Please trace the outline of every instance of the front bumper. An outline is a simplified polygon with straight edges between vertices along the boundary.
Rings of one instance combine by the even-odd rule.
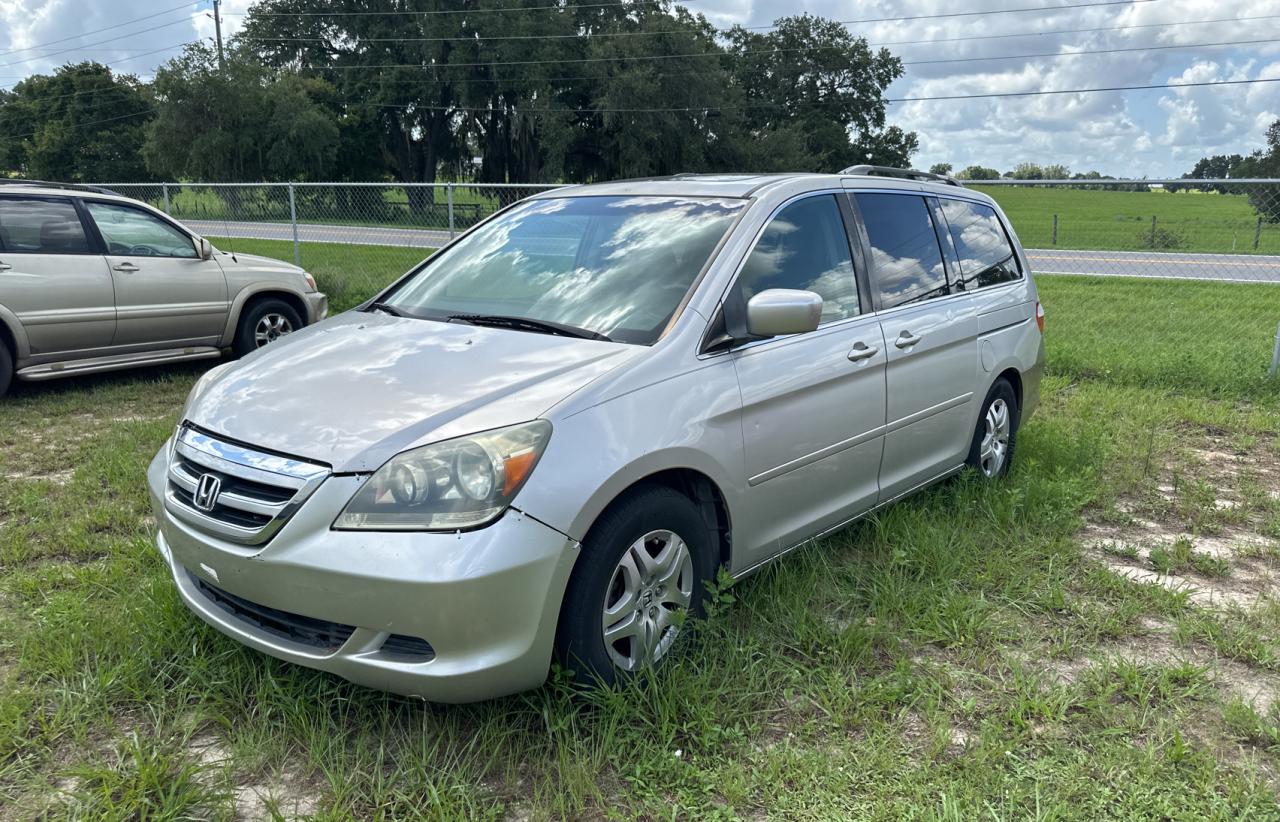
[[[180,521],[165,509],[167,445],[148,468],[148,484],[159,531],[156,540],[185,604],[207,623],[246,645],[278,658],[333,673],[361,685],[440,702],[471,702],[537,687],[547,676],[561,599],[580,545],[563,534],[513,509],[488,528],[456,534],[330,531],[331,521],[355,490],[354,477],[330,476],[264,547],[223,542]],[[355,630],[329,647],[284,636],[220,603],[208,586],[246,602],[315,623],[322,621]],[[391,634],[422,639],[429,643],[433,656],[409,658],[383,648]]]
[[[324,292],[309,292],[303,296],[307,304],[307,311],[306,324],[309,325],[316,323],[324,319],[328,316],[329,307],[327,295]]]

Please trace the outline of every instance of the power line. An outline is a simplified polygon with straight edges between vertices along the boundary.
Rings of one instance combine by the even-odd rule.
[[[194,5],[199,5],[200,0],[194,2],[187,2],[171,8],[109,26],[84,32],[41,44],[0,52],[0,56],[38,49],[95,34],[115,29],[171,13],[180,10],[189,8]]]
[[[403,69],[495,68],[513,66],[584,63],[608,63],[693,58],[736,59],[747,55],[792,53],[839,49],[844,46],[810,46],[784,49],[758,49],[735,52],[711,51],[648,55],[630,55],[599,57],[488,62],[449,63],[434,63],[310,66],[305,68],[316,71],[349,71]],[[1275,38],[1255,40],[1106,49],[969,58],[952,58],[902,62],[903,66],[995,60],[1047,58],[1154,50],[1174,50],[1275,42]]]
[[[97,62],[97,65],[108,67],[155,54],[172,50],[192,45],[201,41],[186,41],[175,44],[148,51],[141,52],[130,56],[107,62]],[[38,75],[11,75],[4,78],[9,79],[25,80]],[[31,98],[34,99],[58,99],[56,98]],[[87,93],[85,92],[75,92],[74,94]]]
[[[0,68],[16,66],[21,64],[46,60],[64,54],[81,50],[88,47],[135,37],[139,35],[172,27],[172,26],[190,23],[189,19],[184,18],[177,20],[120,35],[49,53],[21,59],[8,63],[0,64]]]
[[[897,103],[1039,96],[1203,87],[1243,85],[1280,82],[1280,77],[1241,80],[1206,81],[1185,83],[1172,83],[1075,89],[1041,90],[1022,92],[1001,92],[892,98],[885,98],[884,103]],[[583,107],[547,108],[531,108],[515,107],[515,113],[563,114],[568,113],[697,113],[777,107],[787,107],[785,103],[744,103],[746,104],[642,108]],[[494,109],[485,107],[400,105],[368,103],[357,105],[409,110],[489,113]],[[821,102],[799,103],[804,106],[821,106]]]
[[[584,39],[647,36],[687,33],[689,29],[661,29],[663,30],[593,33],[477,36],[356,38],[357,42],[458,42],[569,39]],[[982,11],[958,12],[935,14],[831,21],[841,25],[850,25],[886,22],[906,22],[932,19],[1051,10],[1066,10],[1078,8],[1152,2],[1157,0],[1108,0],[1100,2]],[[258,42],[329,42],[329,38],[283,37],[251,37]],[[1147,24],[1143,26],[1127,26],[1108,28],[1064,30],[1060,32],[1043,32],[1044,34],[1115,30],[1155,26],[1182,25],[1187,23]],[[949,42],[972,39],[986,39],[982,37],[964,37],[945,40],[909,41],[868,45],[897,45],[934,42]],[[743,30],[758,31],[775,29],[780,26],[772,24],[755,26],[734,26]],[[1268,15],[1255,18],[1223,18],[1217,21],[1186,21],[1191,22],[1223,22],[1276,17],[1280,15]],[[1021,35],[988,35],[984,37],[1012,37]],[[384,12],[367,12],[373,14]]]
[[[79,129],[102,124],[144,115],[155,111],[155,107],[148,107],[142,110],[128,114],[82,123],[72,123],[72,128]],[[37,131],[24,134],[16,135],[5,138],[11,141],[15,141],[38,135],[41,132]]]
[[[456,14],[500,13],[548,10],[559,11],[598,8],[629,6],[634,4],[628,0],[618,2],[606,2],[600,3],[518,7],[503,7],[472,9],[454,9],[417,11],[401,10],[397,11],[307,12],[227,12],[227,16],[285,17],[346,16],[426,16]],[[697,0],[680,0],[679,5],[686,4]],[[1147,2],[1152,0],[1133,0],[1137,2]]]

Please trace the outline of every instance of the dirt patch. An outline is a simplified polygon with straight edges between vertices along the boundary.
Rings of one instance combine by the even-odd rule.
[[[249,776],[233,771],[230,775],[235,818],[239,820],[256,820],[277,818],[294,819],[311,817],[319,811],[322,786],[295,769],[286,768],[274,773]],[[213,734],[201,734],[193,737],[187,744],[187,750],[192,759],[204,768],[210,779],[230,768],[233,758],[221,739]]]
[[[1113,510],[1093,511],[1079,538],[1091,556],[1115,573],[1136,582],[1185,593],[1192,605],[1216,610],[1253,609],[1280,596],[1280,542],[1264,533],[1268,518],[1274,516],[1277,506],[1276,488],[1280,485],[1280,457],[1274,440],[1254,437],[1230,439],[1219,432],[1188,432],[1184,439],[1189,443],[1163,462],[1147,488],[1134,490],[1117,501]]]

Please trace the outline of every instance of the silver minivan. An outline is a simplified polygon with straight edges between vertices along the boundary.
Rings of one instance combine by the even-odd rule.
[[[223,633],[264,652],[370,686],[442,702],[474,701],[538,686],[556,658],[580,676],[612,682],[665,660],[683,633],[685,615],[700,616],[718,568],[739,579],[787,551],[967,467],[993,481],[1008,472],[1019,430],[1036,406],[1044,360],[1043,317],[1024,253],[1005,217],[989,197],[920,172],[857,167],[839,175],[692,175],[564,188],[523,200],[472,229],[363,305],[209,372],[193,388],[176,431],[148,468],[160,549],[186,606]]]

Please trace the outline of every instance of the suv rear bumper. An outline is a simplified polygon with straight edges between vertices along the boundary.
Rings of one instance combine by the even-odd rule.
[[[240,642],[275,657],[338,675],[361,685],[439,702],[471,702],[534,688],[546,679],[562,596],[580,546],[565,535],[513,509],[490,527],[461,534],[330,531],[330,522],[353,493],[354,477],[329,477],[265,547],[227,544],[178,520],[165,509],[167,444],[148,469],[148,483],[159,528],[156,541],[185,605],[208,624]]]

